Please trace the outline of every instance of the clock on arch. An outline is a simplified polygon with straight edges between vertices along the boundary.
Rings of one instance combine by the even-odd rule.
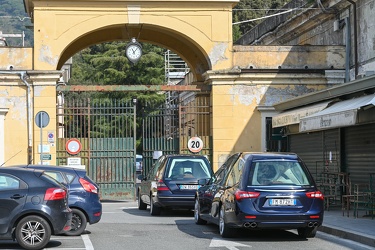
[[[140,43],[134,38],[132,38],[130,42],[127,45],[125,51],[126,49],[126,56],[131,63],[136,64],[140,59],[142,55],[142,47]]]

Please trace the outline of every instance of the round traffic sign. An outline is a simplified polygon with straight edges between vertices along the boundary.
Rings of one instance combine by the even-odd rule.
[[[40,128],[44,128],[45,127],[49,124],[50,118],[47,112],[43,111],[39,111],[36,115],[35,117],[35,121],[36,125]]]
[[[191,152],[196,153],[200,152],[203,148],[203,141],[198,137],[193,137],[189,139],[188,144],[188,148]]]
[[[82,146],[79,140],[75,138],[71,138],[73,139],[69,139],[66,143],[66,150],[69,154],[73,155],[78,154],[81,150]]]

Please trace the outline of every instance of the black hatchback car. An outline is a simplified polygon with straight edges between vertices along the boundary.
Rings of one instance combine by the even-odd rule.
[[[162,208],[177,208],[194,209],[194,199],[196,190],[199,188],[198,181],[199,179],[208,180],[212,177],[213,172],[209,162],[205,156],[201,155],[193,155],[185,154],[183,155],[164,155],[159,158],[150,170],[146,176],[140,175],[138,177],[141,181],[137,191],[138,199],[138,208],[141,210],[145,210],[149,204],[150,206],[150,215],[159,215]]]
[[[71,236],[76,236],[80,235],[85,231],[87,224],[94,224],[100,221],[102,214],[102,206],[99,195],[99,187],[87,174],[86,170],[78,168],[60,166],[44,165],[19,165],[18,167],[37,169],[43,170],[49,175],[64,185],[68,188],[68,204],[72,211],[72,219],[71,230],[64,234]]]
[[[204,224],[209,221],[218,225],[221,237],[230,237],[235,235],[236,229],[297,229],[299,235],[304,238],[315,237],[317,229],[322,223],[324,210],[324,201],[322,193],[318,189],[313,178],[305,165],[297,155],[292,153],[249,153],[245,152],[232,155],[218,170],[210,181],[205,186],[203,181],[198,184],[204,185],[196,193],[194,216],[196,224]]]
[[[0,240],[16,240],[23,248],[32,250],[45,248],[50,239],[51,235],[56,235],[61,234],[70,230],[72,212],[68,206],[67,199],[67,192],[66,188],[54,179],[44,173],[44,171],[31,169],[0,167]]]

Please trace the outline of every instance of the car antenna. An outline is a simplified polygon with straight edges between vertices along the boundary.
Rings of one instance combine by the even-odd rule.
[[[1,167],[10,160],[20,153],[22,150],[21,150],[15,154],[10,158],[2,164],[0,166]]]

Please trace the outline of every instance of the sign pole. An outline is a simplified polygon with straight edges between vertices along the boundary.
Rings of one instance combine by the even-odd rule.
[[[41,153],[41,165],[43,165],[43,135],[42,137],[43,131],[43,126],[44,125],[40,126],[40,137]],[[42,124],[43,118],[43,113],[40,113],[40,124]]]

